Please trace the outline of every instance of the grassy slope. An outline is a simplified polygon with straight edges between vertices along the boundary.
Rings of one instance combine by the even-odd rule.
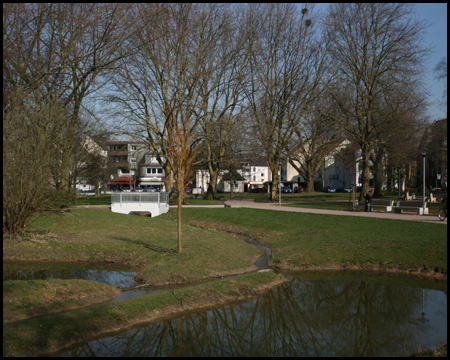
[[[210,228],[238,229],[242,232],[260,239],[265,244],[272,248],[273,261],[281,267],[300,268],[322,266],[329,264],[364,264],[381,265],[385,267],[395,267],[406,270],[426,269],[447,274],[447,227],[441,225],[383,219],[358,218],[352,217],[277,212],[249,209],[216,209],[216,211],[206,211],[202,209],[185,209],[185,221]]]

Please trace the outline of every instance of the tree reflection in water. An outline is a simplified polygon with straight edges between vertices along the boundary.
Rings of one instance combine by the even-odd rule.
[[[447,302],[445,292],[425,290],[428,314],[432,321],[421,321],[423,302],[423,289],[384,285],[377,283],[360,281],[292,279],[289,283],[283,285],[246,303],[235,304],[204,312],[188,314],[168,320],[133,329],[115,336],[89,342],[60,354],[64,356],[250,356],[400,356],[416,351],[419,347],[437,345],[446,338]],[[424,344],[422,340],[430,335],[440,334],[441,339],[433,338],[434,344]]]

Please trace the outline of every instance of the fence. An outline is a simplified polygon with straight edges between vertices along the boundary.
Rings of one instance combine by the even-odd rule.
[[[153,217],[168,212],[169,207],[168,203],[169,199],[168,193],[164,192],[157,192],[153,193],[111,193],[111,211],[119,213],[128,214],[132,211],[149,211]]]

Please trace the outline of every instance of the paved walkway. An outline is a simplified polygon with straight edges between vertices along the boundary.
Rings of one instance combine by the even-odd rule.
[[[307,213],[331,215],[352,216],[375,218],[393,219],[398,220],[416,221],[439,224],[447,224],[447,219],[444,221],[440,221],[436,215],[420,215],[404,213],[403,214],[397,213],[374,212],[354,211],[345,211],[294,207],[286,206],[279,206],[278,203],[257,203],[252,200],[233,200],[225,200],[226,206],[230,206],[232,208],[249,208],[279,211],[290,212]],[[225,205],[184,205],[183,208],[223,208]],[[78,206],[73,206],[73,208],[107,208],[111,205],[80,205]],[[171,208],[177,205],[170,205]]]
[[[447,220],[441,222],[436,215],[419,215],[403,213],[404,214],[396,213],[375,212],[353,211],[327,210],[323,209],[304,208],[285,206],[279,206],[278,203],[256,203],[251,200],[228,200],[224,203],[232,208],[249,208],[280,211],[305,213],[322,214],[330,215],[353,216],[376,218],[393,219],[398,220],[417,221],[440,224],[447,224]]]

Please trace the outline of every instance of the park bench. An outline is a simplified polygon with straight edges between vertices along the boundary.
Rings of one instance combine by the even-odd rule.
[[[429,202],[434,203],[438,202],[437,201],[437,199],[438,198],[434,197],[433,193],[430,192]]]
[[[370,205],[370,211],[372,211],[374,207],[375,208],[379,208],[384,209],[385,212],[391,212],[394,204],[394,200],[388,200],[376,199],[372,199]]]
[[[404,200],[409,201],[413,200],[412,199],[412,197],[413,196],[409,195],[409,191],[407,191],[404,197]]]
[[[416,211],[418,215],[423,215],[425,210],[425,214],[428,214],[428,209],[426,206],[427,203],[425,201],[425,209],[423,207],[423,202],[421,201],[405,201],[401,200],[403,201],[397,201],[397,205],[392,208],[394,213],[395,212],[403,213],[404,210],[409,210]]]

